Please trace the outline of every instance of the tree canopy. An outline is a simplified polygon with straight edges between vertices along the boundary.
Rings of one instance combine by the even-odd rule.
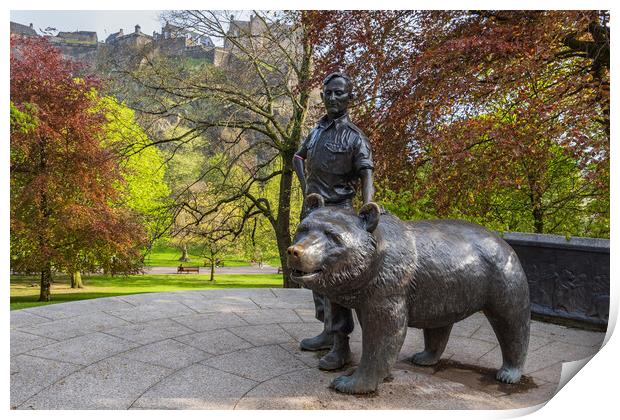
[[[220,67],[177,58],[151,57],[147,47],[143,52],[139,67],[120,64],[115,70],[121,91],[127,93],[140,91],[142,95],[131,104],[154,124],[161,126],[163,121],[173,121],[176,136],[160,138],[156,143],[162,145],[180,145],[198,137],[209,141],[201,148],[208,157],[217,154],[220,158],[207,160],[200,177],[205,180],[215,174],[219,180],[217,199],[194,208],[181,194],[177,198],[178,205],[193,213],[200,212],[203,220],[222,210],[227,203],[237,202],[246,214],[241,220],[249,221],[256,211],[270,224],[276,239],[283,269],[285,286],[293,286],[286,263],[286,251],[291,243],[291,197],[293,186],[292,158],[305,132],[311,89],[309,82],[312,46],[307,40],[304,24],[304,12],[254,12],[249,25],[242,24],[225,12],[203,11],[175,11],[167,14],[166,18],[177,27],[220,40],[228,46],[228,52]],[[272,197],[254,195],[255,187],[273,179],[279,180],[278,194]]]
[[[149,147],[151,142],[144,130],[136,121],[135,112],[124,104],[117,101],[114,97],[106,96],[99,99],[97,111],[105,112],[105,122],[102,135],[103,146],[112,149],[119,160],[119,165],[122,181],[116,183],[115,187],[120,191],[119,204],[133,211],[138,217],[140,224],[145,228],[149,243],[153,241],[164,234],[171,223],[171,204],[170,200],[171,190],[165,179],[166,165],[163,152],[156,147]]]
[[[40,300],[50,300],[50,285],[53,268],[72,272],[82,269],[95,270],[101,268],[129,272],[138,268],[140,263],[140,247],[143,243],[144,233],[133,212],[119,203],[120,193],[116,185],[124,182],[114,150],[101,144],[106,120],[104,112],[99,111],[93,91],[99,84],[91,77],[76,78],[77,64],[66,60],[42,38],[12,40],[10,93],[11,97],[11,244],[12,268],[18,271],[37,271],[41,273],[41,289]]]
[[[500,202],[524,205],[530,224],[499,224],[505,227],[547,232],[608,235],[609,153],[609,12],[603,11],[333,11],[311,13],[312,39],[316,44],[316,77],[338,68],[351,74],[361,98],[354,111],[356,119],[372,140],[379,178],[388,189],[413,192],[411,205],[423,197],[436,215],[443,216],[456,213],[480,221]],[[594,230],[580,229],[563,220],[571,214],[582,222],[593,217],[601,221]]]

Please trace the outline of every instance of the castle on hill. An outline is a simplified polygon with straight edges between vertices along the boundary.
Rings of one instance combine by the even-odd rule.
[[[229,39],[225,40],[223,47],[217,47],[209,36],[196,33],[190,30],[178,27],[167,22],[162,28],[160,33],[155,31],[150,35],[142,32],[140,25],[135,25],[133,32],[125,33],[122,28],[117,32],[111,34],[103,41],[98,40],[97,33],[92,31],[78,31],[70,32],[60,31],[56,35],[38,34],[32,24],[26,25],[10,21],[10,30],[11,38],[18,37],[33,37],[42,36],[48,39],[54,46],[58,48],[63,56],[84,62],[91,65],[103,54],[110,54],[114,56],[125,56],[129,52],[139,49],[151,56],[186,57],[205,61],[216,66],[223,66],[228,63],[230,55],[234,48]],[[255,33],[260,30],[260,21],[251,15],[249,21],[234,20],[231,15],[231,23],[228,30],[228,36],[233,37],[239,36],[242,32]]]

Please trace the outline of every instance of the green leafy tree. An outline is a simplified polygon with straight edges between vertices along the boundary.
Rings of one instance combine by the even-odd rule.
[[[202,178],[207,159],[205,153],[200,147],[205,141],[202,137],[196,137],[184,142],[168,145],[161,145],[165,159],[165,181],[171,191],[171,196],[175,197],[177,201],[186,202],[194,196],[194,192],[201,189],[204,184]],[[199,247],[201,243],[184,228],[191,223],[191,217],[178,206],[172,210],[174,217],[168,233],[167,242],[180,250],[181,254],[179,258],[179,262],[185,262],[189,260],[189,249]],[[165,136],[173,138],[181,137],[189,130],[178,128],[173,128]]]
[[[136,121],[135,112],[112,97],[107,96],[99,99],[98,110],[104,111],[106,120],[102,140],[105,146],[113,148],[121,158],[120,167],[123,180],[115,185],[121,192],[121,203],[136,213],[148,236],[150,245],[167,230],[171,222],[171,191],[165,179],[166,167],[163,154],[157,147],[150,147],[151,142],[144,130]]]

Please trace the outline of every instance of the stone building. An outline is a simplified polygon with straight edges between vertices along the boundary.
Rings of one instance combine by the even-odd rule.
[[[232,16],[223,47],[217,47],[210,37],[166,22],[161,29],[161,33],[154,31],[152,35],[144,34],[139,24],[135,25],[133,32],[125,33],[122,28],[106,37],[104,42],[99,41],[96,32],[91,31],[59,32],[54,36],[44,35],[47,39],[59,49],[64,56],[83,61],[88,65],[94,65],[98,61],[109,61],[119,65],[131,61],[139,65],[145,57],[167,56],[172,57],[184,57],[207,62],[219,67],[234,66],[239,62],[233,58],[235,51],[234,40],[246,44],[249,35],[258,35],[267,30],[272,30],[271,26],[267,27],[263,20],[252,14],[249,21],[237,20]],[[28,26],[11,21],[11,37],[22,36],[39,36],[34,29],[32,23]],[[260,48],[260,40],[255,38],[252,42],[254,48]]]
[[[142,32],[140,25],[135,25],[134,32],[128,34],[124,34],[122,28],[116,33],[109,35],[106,39],[105,44],[112,45],[124,47],[142,47],[149,44],[153,41],[153,37]]]
[[[96,32],[86,31],[64,32],[57,32],[56,38],[59,38],[62,42],[66,43],[85,44],[97,44],[98,40],[97,34]]]
[[[253,51],[254,54],[264,54],[268,56],[272,53],[270,46],[275,39],[283,50],[293,51],[300,48],[301,44],[299,41],[300,32],[292,30],[290,26],[279,22],[251,14],[248,21],[234,19],[234,15],[230,16],[229,25],[224,42],[224,49],[228,51],[234,56],[238,47]]]
[[[120,28],[120,30],[118,32],[110,34],[105,40],[106,45],[107,44],[111,44],[115,42],[117,38],[124,36],[124,33],[122,28]]]
[[[122,29],[108,36],[105,42],[106,47],[111,47],[117,52],[114,54],[122,54],[121,49],[129,47],[139,51],[148,56],[188,57],[195,59],[204,60],[213,64],[221,62],[226,54],[220,49],[216,48],[210,37],[196,33],[186,29],[167,23],[162,28],[161,33],[154,31],[152,35],[143,34],[139,25],[136,25],[133,33],[128,34],[124,34]]]
[[[250,14],[250,21],[236,20],[232,14],[230,17],[230,22],[224,43],[224,49],[234,51],[236,41],[241,44],[246,43],[250,36],[254,37],[252,41],[255,45],[260,42],[260,37],[256,37],[269,29],[264,20],[253,14]]]
[[[58,48],[63,56],[84,62],[87,64],[91,64],[96,57],[98,46],[98,38],[96,32],[88,31],[83,31],[67,32],[59,31],[56,36],[47,36],[47,38],[54,46]]]
[[[182,56],[206,61],[215,64],[221,54],[216,51],[216,48],[210,37],[171,24],[167,22],[160,33],[153,32],[153,48],[160,54],[170,56]]]
[[[215,46],[210,37],[189,30],[166,22],[165,26],[162,29],[161,35],[154,31],[153,38],[157,41],[173,39],[185,39],[185,47],[200,46],[208,48],[213,48]]]
[[[88,31],[65,32],[61,31],[54,36],[48,35],[43,35],[51,44],[59,50],[64,57],[82,61],[88,64],[92,63],[96,57],[98,46],[98,38],[96,32]],[[14,22],[10,22],[10,32],[11,38],[20,37],[40,37],[34,29],[32,23],[28,26]]]
[[[11,21],[10,24],[10,34],[11,38],[20,37],[33,37],[38,36],[37,31],[33,28],[33,24],[25,25],[21,24]]]

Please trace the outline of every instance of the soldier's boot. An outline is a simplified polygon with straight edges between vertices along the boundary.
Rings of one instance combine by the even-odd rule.
[[[326,370],[334,370],[339,369],[351,362],[351,351],[349,345],[349,337],[344,334],[336,333],[334,336],[334,343],[329,353],[328,353],[319,360],[319,369]]]
[[[313,351],[328,349],[332,348],[334,340],[333,334],[330,334],[324,329],[320,334],[314,337],[301,340],[300,347],[302,350]]]

